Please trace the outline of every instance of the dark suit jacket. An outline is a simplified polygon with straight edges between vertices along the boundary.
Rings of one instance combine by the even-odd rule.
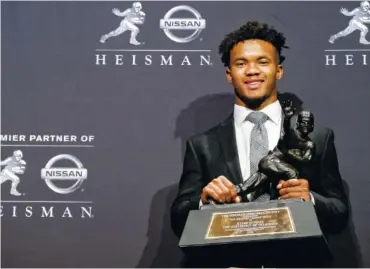
[[[221,175],[223,175],[235,184],[242,183],[242,178],[238,156],[235,136],[233,115],[217,126],[202,134],[193,137],[187,141],[186,146],[183,169],[179,185],[179,190],[171,209],[171,221],[172,229],[179,238],[182,233],[189,211],[199,209],[199,205],[202,189],[213,179]],[[334,143],[334,134],[332,130],[319,126],[315,126],[314,131],[309,135],[316,145],[316,151],[313,159],[309,165],[302,171],[300,171],[301,178],[306,178],[310,184],[310,188],[315,200],[315,208],[323,233],[337,232],[342,230],[346,225],[348,218],[348,203],[342,183],[342,179],[339,171],[336,151]]]

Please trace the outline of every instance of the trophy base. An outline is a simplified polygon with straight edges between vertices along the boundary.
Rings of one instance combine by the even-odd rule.
[[[300,200],[272,200],[274,201],[211,206],[207,205],[200,210],[195,210],[190,212],[182,235],[179,244],[188,258],[198,262],[199,266],[192,267],[215,267],[201,264],[212,261],[217,267],[297,267],[315,267],[331,260],[332,255],[325,238],[320,228],[314,208],[313,203]]]

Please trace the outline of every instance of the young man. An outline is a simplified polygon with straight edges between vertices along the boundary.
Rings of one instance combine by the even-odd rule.
[[[180,237],[184,227],[189,211],[198,209],[203,204],[208,203],[208,197],[219,203],[235,203],[240,202],[240,197],[236,194],[234,185],[244,181],[257,170],[259,160],[277,145],[280,136],[282,124],[282,109],[278,98],[277,83],[283,76],[283,70],[282,63],[285,58],[282,53],[283,48],[287,48],[284,36],[268,25],[257,22],[248,22],[235,31],[227,35],[219,47],[222,62],[226,68],[226,79],[233,86],[235,95],[235,102],[233,115],[217,126],[202,134],[193,137],[187,141],[182,175],[180,181],[178,194],[171,208],[171,219],[172,227],[176,235]],[[323,231],[328,232],[340,230],[345,226],[348,218],[348,206],[339,171],[334,141],[334,135],[332,130],[316,126],[310,136],[316,147],[315,155],[308,167],[300,172],[301,178],[285,181],[281,180],[278,185],[279,199],[302,198],[306,201],[313,202]]]

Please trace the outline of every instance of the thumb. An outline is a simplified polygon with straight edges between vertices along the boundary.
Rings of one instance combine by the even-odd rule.
[[[242,199],[241,196],[236,196],[234,200],[236,204],[237,203],[240,203]]]

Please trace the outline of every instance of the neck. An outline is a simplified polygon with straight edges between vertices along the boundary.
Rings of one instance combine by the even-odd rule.
[[[259,111],[278,100],[277,96],[277,92],[275,90],[275,92],[265,99],[245,100],[244,101],[239,97],[237,95],[235,96],[236,100],[235,103],[238,105],[243,106],[252,110]]]

